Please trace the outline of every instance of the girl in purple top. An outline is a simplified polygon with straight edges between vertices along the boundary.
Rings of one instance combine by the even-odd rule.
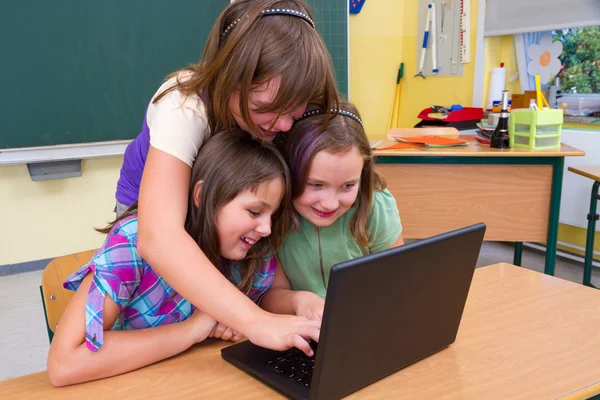
[[[67,278],[64,287],[77,291],[62,316],[51,345],[48,360],[48,374],[51,382],[58,387],[125,373],[179,353],[208,337],[239,340],[241,335],[212,318],[201,305],[198,309],[173,289],[138,252],[138,219],[133,207],[102,231],[108,234],[106,241],[89,262]],[[258,303],[272,285],[276,266],[275,260],[271,255],[281,243],[290,217],[290,175],[284,160],[273,146],[260,142],[240,130],[231,130],[215,135],[201,149],[193,167],[189,204],[185,226],[188,233],[212,263],[213,269],[234,285],[253,302]],[[222,297],[215,301],[226,302]]]
[[[151,100],[146,113],[142,132],[130,145],[126,152],[117,191],[117,210],[121,211],[138,199],[138,222],[137,251],[178,293],[225,325],[242,334],[255,344],[276,350],[282,350],[295,346],[311,354],[307,338],[318,339],[318,329],[308,318],[270,314],[259,308],[211,265],[209,255],[200,249],[184,228],[192,163],[203,143],[211,134],[236,127],[269,143],[278,133],[290,130],[293,120],[303,115],[307,103],[315,101],[325,109],[337,108],[338,98],[330,57],[323,41],[316,29],[310,9],[304,0],[236,0],[221,13],[211,31],[201,61],[171,75]]]

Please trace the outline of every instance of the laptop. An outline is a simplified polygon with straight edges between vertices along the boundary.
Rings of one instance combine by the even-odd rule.
[[[480,223],[385,251],[340,263],[332,267],[327,290],[319,343],[311,343],[316,355],[310,358],[297,349],[280,352],[262,348],[246,341],[222,349],[222,358],[270,386],[291,399],[338,399],[368,385],[451,345],[455,340],[485,232],[485,225]]]

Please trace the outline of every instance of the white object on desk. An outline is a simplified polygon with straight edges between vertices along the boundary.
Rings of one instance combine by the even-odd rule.
[[[489,113],[488,116],[488,120],[487,125],[490,126],[497,126],[499,121],[500,113]]]
[[[490,79],[486,109],[491,110],[493,105],[493,101],[501,101],[502,95],[502,91],[504,90],[506,82],[506,68],[502,67],[492,68]]]

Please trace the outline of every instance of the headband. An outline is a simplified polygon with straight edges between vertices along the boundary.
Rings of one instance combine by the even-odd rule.
[[[332,109],[330,111],[332,114],[336,114],[351,118],[358,122],[364,130],[364,125],[361,119],[355,114],[351,112],[344,110],[340,110]],[[310,117],[317,115],[325,114],[325,112],[317,109],[318,110],[314,110],[306,112],[298,119],[294,122],[297,122]]]
[[[261,16],[278,15],[288,15],[297,17],[302,19],[311,25],[313,29],[317,29],[316,28],[314,21],[306,14],[296,10],[291,9],[277,8],[269,8],[261,11]],[[223,32],[222,37],[225,37],[235,26],[242,18],[238,18],[228,26]]]

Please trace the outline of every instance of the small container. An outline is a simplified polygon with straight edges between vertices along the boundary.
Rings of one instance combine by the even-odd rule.
[[[492,112],[493,113],[500,113],[501,111],[501,100],[499,101],[493,101]],[[510,98],[508,101],[508,111],[510,111],[512,106],[512,101]]]
[[[488,114],[488,118],[487,125],[490,126],[497,126],[500,117],[500,113],[490,113]]]
[[[572,116],[588,116],[593,113],[600,111],[600,94],[574,94],[568,93],[563,95],[557,102],[560,108],[561,104],[565,106],[565,114]]]
[[[563,117],[563,111],[559,109],[544,109],[540,110],[530,109],[515,109],[510,113],[509,128],[510,146],[513,148],[526,148],[532,150],[538,150],[551,149],[560,147],[562,131]]]

